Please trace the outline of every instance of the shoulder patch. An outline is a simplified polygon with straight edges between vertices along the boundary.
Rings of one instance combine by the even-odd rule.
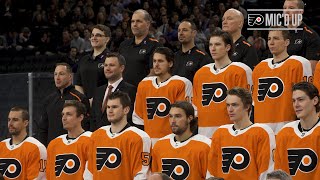
[[[196,50],[196,52],[201,53],[199,54],[205,55],[205,53],[199,50]]]
[[[153,38],[149,38],[150,41],[159,42],[157,39]]]
[[[243,43],[250,47],[252,45],[248,43],[249,42],[243,41],[242,40]]]

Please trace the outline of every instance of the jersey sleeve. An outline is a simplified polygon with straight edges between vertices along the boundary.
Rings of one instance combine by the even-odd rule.
[[[137,125],[144,125],[143,114],[144,112],[145,98],[143,90],[144,91],[143,85],[143,81],[141,81],[138,86],[136,97],[134,105],[134,109],[132,117],[132,122]]]
[[[220,141],[220,136],[219,129],[213,134],[212,139],[211,145],[208,157],[208,173],[210,173],[210,176],[217,176],[218,164],[221,164],[217,161],[219,161],[219,157],[218,157],[220,150],[221,152]]]
[[[157,147],[157,143],[156,143],[153,148],[152,151],[151,155],[152,154],[151,158],[152,156],[151,172],[161,172],[161,165],[159,165],[158,157],[157,154],[158,154]]]
[[[146,136],[142,136],[140,140],[135,143],[131,150],[132,164],[134,180],[137,180],[146,179],[147,175],[147,174],[149,171],[150,160],[151,145],[151,141],[150,137]]]
[[[192,85],[191,81],[185,78],[183,78],[184,86],[181,87],[180,92],[177,96],[177,100],[184,100],[190,102],[191,102],[191,101],[193,94],[192,89]]]
[[[85,168],[83,175],[83,179],[86,180],[92,180],[93,178],[93,170],[92,165],[92,163],[90,168],[89,166],[89,161],[91,160],[93,153],[94,155],[93,148],[93,141],[90,139],[86,145],[85,148],[84,152],[88,152],[87,153],[85,157],[86,161]]]
[[[275,142],[275,136],[273,132],[270,128],[266,127],[265,130],[260,132],[264,135],[261,136],[257,145],[257,149],[258,154],[257,159],[258,170],[258,174],[260,174],[260,180],[265,180],[266,178],[267,173],[268,173],[274,170],[273,151],[274,150],[276,145]]]
[[[315,69],[314,73],[313,84],[318,88],[316,89],[320,90],[320,62],[318,62]]]
[[[46,172],[46,176],[48,180],[55,179],[55,158],[53,154],[52,155],[53,149],[53,145],[51,144],[55,141],[51,141],[51,143],[49,143],[47,150],[47,157]]]
[[[287,150],[285,146],[285,144],[287,144],[282,137],[282,135],[281,131],[277,134],[276,139],[276,148],[274,152],[274,163],[275,169],[281,169],[288,173],[290,173],[289,170],[289,168],[287,160],[286,160],[288,156],[287,154]]]
[[[30,152],[28,157],[27,168],[27,179],[30,180],[37,179],[41,180],[45,180],[46,178],[45,170],[46,170],[47,153],[46,149],[42,144],[36,147],[38,147],[39,148],[30,149]]]
[[[237,84],[236,86],[244,88],[250,91],[251,93],[251,88],[253,84],[252,79],[252,70],[247,66],[243,66],[243,71],[239,72],[239,74],[237,76]]]

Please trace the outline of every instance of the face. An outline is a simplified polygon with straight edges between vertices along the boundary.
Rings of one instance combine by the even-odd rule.
[[[62,120],[63,128],[67,130],[71,130],[79,126],[81,126],[81,122],[83,119],[83,115],[77,116],[76,108],[72,106],[68,106],[68,107],[63,108],[62,115]]]
[[[296,0],[297,1],[292,0],[288,1],[285,1],[283,6],[284,12],[283,10],[284,14],[288,15],[289,24],[290,23],[291,23],[293,15],[296,14],[303,14],[304,11],[302,10],[293,11],[293,9],[299,9],[298,5],[298,1]]]
[[[270,31],[268,37],[268,44],[270,51],[273,55],[278,55],[287,50],[287,46],[289,45],[289,40],[287,39],[286,41],[284,38],[281,31]]]
[[[23,120],[22,117],[22,112],[20,111],[10,111],[8,117],[8,126],[9,134],[12,135],[18,135],[26,128],[28,124],[28,120]]]
[[[121,78],[123,70],[124,70],[124,65],[120,65],[117,57],[107,57],[104,63],[104,71],[105,77],[109,80],[116,80],[120,78]]]
[[[93,48],[99,48],[106,47],[106,45],[110,39],[110,38],[105,36],[104,32],[96,28],[95,27],[92,31],[90,41],[91,39],[91,44]]]
[[[75,48],[71,48],[70,53],[70,54],[72,57],[76,57],[77,53],[77,49]]]
[[[241,15],[237,12],[234,10],[229,10],[225,12],[222,19],[222,30],[231,33],[233,33],[237,31],[242,28],[243,23],[241,19]]]
[[[196,31],[194,30],[192,30],[191,25],[189,22],[183,22],[179,25],[178,30],[178,39],[182,44],[186,44],[191,42],[195,40],[194,39],[196,35]]]
[[[123,120],[125,116],[127,116],[128,113],[130,108],[128,107],[126,107],[124,108],[121,103],[119,98],[115,99],[109,100],[107,102],[107,117],[109,122],[114,124],[119,122]]]
[[[160,76],[170,72],[170,68],[174,65],[173,64],[172,62],[168,62],[165,56],[165,55],[159,53],[155,53],[153,56],[153,66],[154,72],[156,76]]]
[[[150,22],[147,22],[144,18],[144,14],[141,12],[137,12],[133,14],[131,21],[131,28],[133,35],[139,37],[147,35],[149,30],[150,24]]]
[[[70,73],[67,71],[67,67],[62,65],[60,65],[56,67],[54,73],[54,78],[55,84],[58,89],[63,89],[69,86],[70,84],[71,86],[72,78],[71,73]]]
[[[188,117],[186,115],[183,109],[174,107],[170,109],[169,116],[169,122],[173,133],[177,135],[181,135],[185,132],[186,132],[189,127],[190,129],[190,121],[191,121],[193,117],[192,116]]]
[[[230,120],[234,122],[241,121],[243,119],[248,115],[248,108],[245,108],[241,100],[238,96],[234,95],[228,95],[226,99],[227,110]]]
[[[215,61],[218,61],[222,59],[226,56],[228,56],[228,51],[230,50],[231,46],[229,44],[227,45],[226,46],[222,38],[223,37],[214,36],[215,37],[211,37],[209,41],[209,47],[210,53],[212,57]]]
[[[308,95],[303,91],[299,90],[295,90],[297,91],[293,91],[292,99],[293,101],[293,107],[295,111],[296,115],[299,119],[306,119],[314,110],[315,112],[315,106],[318,102],[319,101],[317,97],[315,97],[312,99],[310,99]]]

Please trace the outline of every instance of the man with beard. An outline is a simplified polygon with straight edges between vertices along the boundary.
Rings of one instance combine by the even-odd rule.
[[[197,120],[194,114],[194,109],[191,103],[184,101],[178,101],[172,105],[169,114],[169,120],[172,131],[172,134],[166,136],[158,140],[155,144],[152,151],[152,172],[161,172],[165,173],[174,179],[187,179],[194,180],[205,179],[209,177],[207,170],[207,158],[210,148],[211,140],[205,136],[193,133],[197,125]]]
[[[0,142],[0,172],[4,177],[6,179],[46,179],[45,174],[47,155],[46,149],[44,145],[34,138],[28,136],[26,127],[27,129],[29,122],[29,115],[27,110],[21,107],[13,107],[10,111],[8,117],[8,128],[11,138],[6,139]]]

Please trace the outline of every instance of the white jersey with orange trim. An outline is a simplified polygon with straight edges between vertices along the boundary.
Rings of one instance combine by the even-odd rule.
[[[274,170],[273,155],[272,153],[275,148],[275,136],[273,131],[267,125],[259,124],[254,124],[242,130],[235,130],[232,124],[220,126],[217,131],[213,134],[210,152],[208,158],[208,169],[211,175],[229,180],[237,180],[241,179],[252,180],[265,180],[268,173]]]
[[[45,170],[46,169],[47,153],[45,146],[39,142],[39,141],[32,137],[27,137],[26,139],[17,145],[11,144],[11,138],[4,140],[0,142],[0,172],[6,180],[10,179],[23,180],[46,179]]]
[[[89,167],[92,167],[93,175],[93,179],[101,179],[124,180],[145,180],[147,174],[149,170],[150,156],[151,146],[151,140],[147,133],[135,127],[129,127],[125,128],[122,132],[118,133],[110,133],[111,126],[104,126],[92,133],[91,137],[94,144],[92,157],[89,162]]]
[[[207,170],[208,159],[207,158],[210,150],[211,140],[204,136],[198,134],[193,136],[187,140],[183,142],[179,142],[174,140],[175,134],[170,134],[158,140],[155,144],[152,150],[152,172],[161,172],[166,174],[174,179],[183,179],[196,180],[205,179],[211,176]]]
[[[299,128],[300,120],[296,120],[298,121],[291,122],[285,125],[279,132],[276,137],[276,144],[275,157],[275,169],[281,169],[285,171],[290,174],[293,180],[318,180],[320,176],[320,122],[317,123],[313,128],[308,131],[303,131]]]
[[[199,69],[195,75],[193,83],[193,96],[192,103],[196,106],[197,110],[197,115],[199,119],[199,134],[204,135],[211,139],[213,133],[219,126],[232,123],[229,119],[229,117],[227,113],[226,104],[227,91],[232,88],[237,87],[242,87],[250,90],[252,83],[251,76],[252,78],[252,70],[246,65],[242,63],[238,62],[233,62],[225,67],[221,69],[215,69],[215,63],[208,64]]]
[[[273,63],[273,58],[271,58],[261,61],[255,68],[252,75],[253,83],[254,118],[255,122],[259,123],[263,123],[269,125],[277,135],[278,131],[287,123],[294,120],[296,116],[292,104],[292,86],[296,83],[303,81],[310,81],[312,78],[312,73],[310,61],[302,57],[298,56],[290,56],[285,60],[279,63]]]
[[[139,84],[137,91],[134,111],[133,114],[133,123],[140,125],[144,125],[144,129],[147,134],[152,138],[153,143],[158,139],[167,135],[171,133],[171,130],[169,122],[169,117],[170,105],[175,102],[181,100],[186,100],[191,102],[192,94],[192,83],[186,78],[175,75],[164,82],[157,84],[157,78],[156,76],[144,78]]]
[[[93,152],[92,151],[92,147],[93,143],[90,137],[92,133],[87,131],[82,134],[78,137],[74,139],[67,139],[67,134],[62,135],[56,138],[50,142],[47,149],[48,155],[47,167],[46,174],[48,180],[55,179],[65,180],[74,179],[81,179],[88,180],[92,179],[92,173],[88,169],[88,161]]]

